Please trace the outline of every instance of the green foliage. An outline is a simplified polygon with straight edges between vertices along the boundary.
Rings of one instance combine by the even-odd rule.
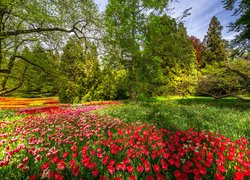
[[[51,52],[45,51],[45,50],[41,45],[37,44],[31,51],[26,47],[22,52],[22,56],[30,60],[32,63],[38,65],[36,66],[26,63],[26,65],[28,69],[26,73],[25,80],[23,86],[19,89],[14,93],[23,97],[36,97],[53,96],[57,95],[58,90],[56,86],[56,82],[57,70],[57,64],[58,58],[57,60],[53,58],[54,54]],[[20,65],[21,67],[21,62]]]
[[[225,68],[220,67],[218,63],[214,63],[209,65],[208,65],[203,69],[202,70],[202,74],[199,78],[199,81],[197,89],[198,94],[201,93],[207,93],[212,94],[217,96],[229,94],[241,94],[244,92],[243,89],[243,84],[244,80],[241,77],[234,73],[226,70]]]
[[[100,26],[99,21],[99,16],[96,5],[94,4],[92,0],[67,0],[63,1],[33,0],[29,0],[25,1],[21,0],[3,0],[0,4],[0,72],[5,72],[0,79],[1,86],[0,89],[0,94],[4,95],[15,91],[21,87],[21,86],[25,86],[24,79],[28,77],[30,78],[32,73],[41,74],[40,78],[48,82],[39,84],[37,76],[28,81],[31,87],[28,89],[25,87],[23,89],[24,93],[27,92],[36,91],[34,96],[41,94],[46,95],[50,95],[53,90],[52,85],[49,81],[52,80],[43,72],[54,74],[53,70],[58,68],[51,68],[50,64],[55,64],[44,59],[45,55],[33,52],[37,44],[40,44],[47,49],[55,49],[59,50],[62,40],[68,39],[68,33],[73,33],[80,38],[89,38],[88,35],[92,32],[91,38],[93,38]],[[23,56],[25,55],[23,51],[27,45],[32,51],[37,57],[33,57],[29,52],[30,59]],[[40,71],[37,65],[41,66]]]
[[[117,0],[109,1],[106,10],[106,14],[105,18],[107,34],[106,39],[107,46],[110,56],[116,56],[110,59],[111,60],[119,61],[117,62],[125,69],[127,78],[128,79],[127,86],[128,94],[131,99],[136,99],[144,89],[148,87],[147,82],[145,82],[143,76],[148,72],[147,69],[143,71],[141,65],[147,63],[147,67],[149,66],[148,61],[142,58],[143,51],[140,49],[143,45],[144,40],[145,28],[147,24],[146,20],[149,12],[153,14],[160,11],[163,11],[169,1],[163,0],[157,1],[153,0],[145,1],[138,0],[134,1]],[[113,53],[114,50],[117,53]]]
[[[223,40],[222,39],[221,32],[223,28],[217,18],[217,17],[214,16],[211,20],[209,26],[209,28],[207,34],[204,38],[203,43],[204,43],[203,50],[202,61],[203,67],[207,64],[214,62],[221,62],[225,61],[226,57],[225,56],[225,45]]]
[[[88,99],[89,97],[88,93],[92,90],[96,88],[98,84],[97,80],[100,72],[99,66],[97,58],[96,48],[93,43],[87,42],[83,42],[75,37],[71,37],[68,41],[63,50],[63,53],[61,59],[60,65],[60,69],[61,77],[59,78],[61,83],[59,84],[60,88],[59,92],[60,102],[76,103],[80,102],[83,98]],[[82,48],[84,44],[85,48]]]
[[[122,91],[122,87],[125,80],[125,72],[122,70],[115,71],[111,69],[106,66],[101,69],[97,56],[98,56],[96,46],[91,42],[83,42],[76,38],[71,37],[67,43],[64,48],[60,64],[60,70],[61,76],[58,78],[60,83],[59,84],[60,89],[59,92],[60,101],[70,103],[78,103],[83,101],[102,100],[119,99],[125,97]]]
[[[192,45],[188,39],[187,33],[185,28],[182,23],[177,24],[175,20],[168,17],[165,15],[161,17],[157,16],[152,16],[150,17],[147,35],[147,42],[145,46],[146,57],[150,57],[150,59],[157,59],[161,70],[161,75],[157,75],[156,83],[158,83],[158,87],[156,87],[154,93],[157,95],[176,93],[182,94],[191,93],[196,81],[197,71],[196,67],[197,65],[194,52]]]

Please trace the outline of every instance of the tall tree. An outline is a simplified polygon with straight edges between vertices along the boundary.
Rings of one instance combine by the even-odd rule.
[[[184,77],[188,77],[187,78],[191,84],[194,79],[196,68],[195,56],[193,48],[191,43],[188,38],[186,30],[182,23],[177,24],[175,20],[165,15],[163,16],[152,16],[148,24],[147,41],[145,48],[146,54],[149,59],[154,59],[159,60],[162,74],[158,79],[158,88],[156,88],[158,95],[170,93],[175,93],[177,90],[179,85],[184,83]]]
[[[115,53],[116,58],[110,58],[113,59],[119,60],[119,62],[127,72],[128,83],[128,87],[127,87],[130,99],[134,99],[138,96],[142,89],[140,81],[140,65],[143,61],[142,56],[142,52],[144,37],[143,35],[145,30],[145,27],[147,23],[146,19],[149,14],[159,13],[163,11],[167,6],[168,0],[149,0],[145,1],[141,0],[134,0],[130,1],[124,0],[111,0],[107,6],[106,11],[106,16],[107,38],[111,52],[110,55]]]
[[[220,24],[219,20],[214,15],[211,20],[210,22],[208,31],[204,38],[203,42],[204,44],[203,55],[202,60],[203,65],[214,62],[221,62],[225,60],[226,59],[225,54],[225,46],[224,42],[222,38],[221,32],[223,28]]]
[[[234,10],[234,15],[239,17],[236,21],[231,23],[230,25],[231,31],[234,31],[238,33],[235,38],[234,43],[240,48],[245,48],[249,49],[250,47],[250,5],[250,1],[248,0],[242,0],[238,1],[234,0],[222,0],[226,9],[231,11]]]
[[[1,85],[0,90],[0,95],[3,95],[9,92],[14,91],[20,87],[23,82],[23,77],[14,75],[12,71],[18,61],[24,61],[29,64],[39,66],[39,62],[38,64],[33,63],[32,60],[22,56],[20,53],[27,44],[31,47],[39,41],[46,45],[47,48],[57,48],[59,40],[63,40],[63,34],[73,33],[80,38],[88,38],[90,35],[92,38],[95,31],[97,22],[97,8],[92,0],[64,0],[66,1],[30,0],[25,1],[21,0],[1,0],[0,5],[0,82]],[[12,88],[7,87],[8,83],[7,82],[11,79],[15,79],[17,86]],[[25,75],[26,67],[20,75]],[[40,70],[44,70],[41,67]]]
[[[63,49],[63,53],[61,59],[60,66],[60,70],[61,76],[59,79],[60,82],[59,87],[59,97],[62,102],[73,103],[73,102],[77,103],[84,99],[90,100],[95,99],[94,93],[97,88],[99,82],[98,82],[100,74],[100,70],[97,56],[98,57],[95,45],[88,41],[84,41],[80,40],[75,37],[71,37]]]

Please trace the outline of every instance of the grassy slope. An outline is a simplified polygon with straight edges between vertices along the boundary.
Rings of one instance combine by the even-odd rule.
[[[173,130],[181,129],[185,130],[190,128],[194,128],[198,130],[204,130],[213,132],[217,132],[233,139],[237,139],[244,136],[250,139],[250,103],[241,102],[238,100],[230,98],[226,99],[216,100],[209,98],[190,98],[185,98],[187,99],[175,98],[156,98],[147,100],[148,102],[143,101],[135,103],[127,103],[123,105],[109,107],[109,108],[96,111],[102,115],[108,115],[119,118],[122,120],[132,122],[138,121],[142,122],[153,123],[158,127],[162,127]]]

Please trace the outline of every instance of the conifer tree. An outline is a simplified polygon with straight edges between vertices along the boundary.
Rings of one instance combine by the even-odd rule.
[[[205,64],[210,64],[214,62],[221,62],[225,60],[225,46],[224,42],[222,38],[221,32],[223,28],[220,24],[219,20],[214,16],[211,20],[209,26],[209,28],[207,34],[204,38],[203,44],[204,43],[203,51],[203,55],[202,60],[203,66],[205,66]]]

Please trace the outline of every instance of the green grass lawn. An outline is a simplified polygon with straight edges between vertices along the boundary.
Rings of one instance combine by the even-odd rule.
[[[216,100],[206,97],[192,97],[184,98],[177,97],[169,98],[158,97],[136,102],[127,102],[123,105],[115,106],[100,110],[96,112],[102,115],[108,115],[119,118],[124,121],[129,122],[137,122],[135,121],[153,123],[159,128],[163,127],[168,129],[175,130],[179,129],[186,130],[191,128],[213,132],[218,132],[221,134],[234,140],[244,136],[250,141],[250,103],[244,102],[231,98]]]

